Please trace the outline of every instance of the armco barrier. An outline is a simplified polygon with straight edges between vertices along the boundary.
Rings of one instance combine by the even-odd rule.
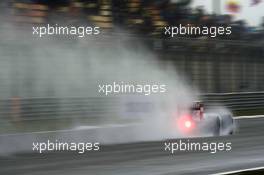
[[[234,111],[239,110],[245,110],[260,109],[264,109],[264,92],[244,92],[242,93],[226,93],[206,94],[202,96],[202,98],[208,106],[212,105],[211,106],[220,104],[225,106],[229,108]]]
[[[35,98],[21,99],[16,97],[11,99],[5,100],[0,100],[0,118],[4,119],[21,120],[36,120],[55,119],[91,117],[96,118],[100,118],[104,117],[115,116],[121,107],[120,101],[116,98],[103,97],[77,98]],[[201,99],[205,102],[206,105],[211,106],[221,105],[226,107],[234,111],[239,110],[245,110],[264,109],[264,92],[248,92],[246,93],[227,93],[205,94],[201,95]]]

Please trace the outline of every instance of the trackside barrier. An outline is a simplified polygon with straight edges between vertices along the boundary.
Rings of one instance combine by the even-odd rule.
[[[74,98],[17,98],[13,98],[5,100],[0,100],[0,118],[5,119],[9,119],[18,121],[23,120],[36,120],[74,118],[90,117],[97,118],[112,116],[115,116],[117,111],[120,111],[120,102],[117,98],[111,97],[96,97],[82,98],[78,97]],[[204,94],[200,97],[205,103],[206,105],[211,106],[222,105],[234,111],[239,110],[245,110],[264,109],[264,92],[248,92],[246,93],[228,93]]]
[[[229,108],[234,111],[241,110],[264,109],[264,92],[244,92],[242,93],[222,93],[208,94],[204,94],[202,97],[202,98],[207,105],[210,106],[211,104],[211,106],[220,104],[225,106]]]

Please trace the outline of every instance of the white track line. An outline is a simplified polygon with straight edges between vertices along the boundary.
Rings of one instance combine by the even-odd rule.
[[[260,167],[259,167],[244,169],[236,170],[232,171],[228,171],[214,174],[209,174],[212,175],[226,175],[234,173],[246,172],[247,171],[252,171],[264,169],[264,166]]]
[[[235,119],[246,119],[259,118],[264,118],[264,115],[254,115],[250,116],[239,116],[233,118]]]

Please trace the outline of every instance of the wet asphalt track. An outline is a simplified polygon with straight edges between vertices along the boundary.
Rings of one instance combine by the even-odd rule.
[[[164,151],[164,141],[156,142],[148,142],[105,146],[101,146],[101,152],[91,152],[83,154],[79,154],[71,152],[58,153],[32,154],[20,154],[4,156],[0,156],[0,175],[11,175],[15,174],[20,175],[117,175],[121,174],[130,175],[134,174],[155,175],[194,174],[200,174],[204,175],[226,171],[264,166],[264,118],[257,118],[255,119],[243,119],[237,120],[239,131],[233,136],[213,138],[198,138],[189,140],[196,142],[232,142],[232,150],[228,152],[220,152],[213,154],[206,152],[177,152],[172,155],[168,152]],[[170,142],[175,142],[180,140],[170,140]]]

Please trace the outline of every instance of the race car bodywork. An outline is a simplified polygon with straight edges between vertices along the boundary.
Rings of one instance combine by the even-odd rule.
[[[200,102],[196,102],[192,108],[186,113],[186,112],[178,117],[177,120],[177,126],[180,133],[184,135],[205,135],[203,134],[217,136],[222,135],[226,135],[233,134],[235,127],[234,121],[231,113],[226,111],[214,109],[215,110],[208,110],[208,112],[204,110],[204,105]]]

